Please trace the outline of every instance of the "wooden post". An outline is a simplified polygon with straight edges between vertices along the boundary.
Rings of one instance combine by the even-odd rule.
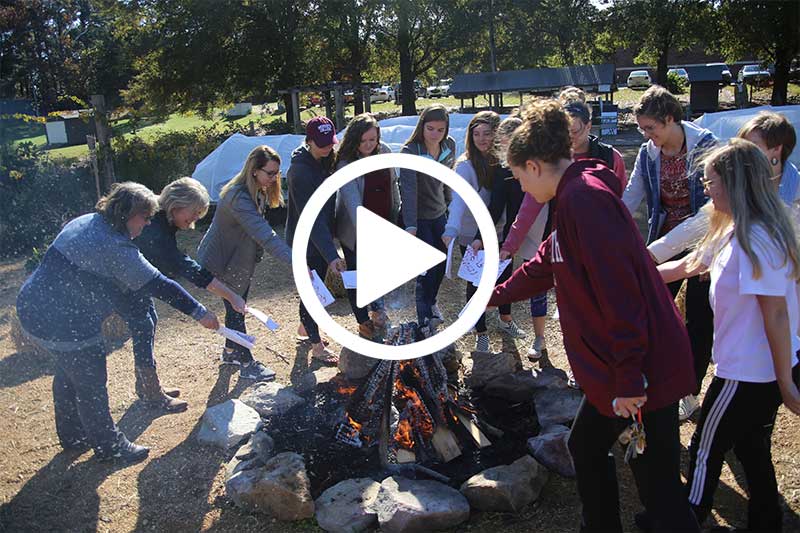
[[[361,86],[361,93],[363,97],[364,111],[371,114],[371,87],[365,86]]]
[[[333,104],[333,96],[331,90],[327,90],[323,92],[325,103],[326,117],[333,121],[334,117]]]
[[[292,111],[292,121],[294,130],[296,134],[303,134],[303,129],[300,117],[300,105],[299,90],[295,89],[291,89]]]
[[[108,125],[108,119],[104,96],[102,95],[91,95],[90,102],[94,109],[94,116],[97,138],[97,151],[99,152],[98,163],[98,170],[101,177],[100,184],[100,189],[102,193],[109,191],[112,185],[116,182],[113,163],[113,154],[111,145],[112,131]]]
[[[343,128],[345,124],[344,117],[344,103],[343,90],[341,84],[336,84],[334,88],[335,122],[336,129],[339,131]]]
[[[86,135],[88,150],[89,148],[90,161],[92,172],[95,179],[96,191],[98,201],[102,196],[101,183],[98,164],[96,148],[96,139],[94,135]]]

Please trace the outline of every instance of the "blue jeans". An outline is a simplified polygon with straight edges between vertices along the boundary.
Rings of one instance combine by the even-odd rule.
[[[128,314],[125,318],[131,333],[134,357],[136,367],[155,367],[156,363],[154,355],[154,338],[157,325],[158,319],[153,299],[149,297],[144,297],[131,302]]]
[[[316,345],[322,341],[319,333],[319,328],[317,324],[308,312],[301,299],[299,307],[299,314],[301,322],[305,329],[311,343]],[[310,270],[315,270],[324,283],[328,268],[328,264],[322,256],[315,254],[307,256],[307,265]]]
[[[426,275],[417,277],[416,284],[416,309],[418,322],[421,326],[428,319],[432,317],[431,307],[436,303],[438,291],[444,277],[445,269],[445,262],[442,262],[427,271]],[[416,237],[444,253],[447,251],[442,240],[447,218],[443,215],[435,219],[430,220],[418,219]]]
[[[111,452],[118,442],[122,434],[117,428],[110,414],[107,384],[106,354],[104,348],[98,346],[70,352],[52,352],[55,359],[55,372],[52,386],[56,429],[60,442],[65,446],[80,440],[86,440],[96,452],[103,454]]]
[[[547,294],[546,292],[530,298],[530,302],[531,316],[535,318],[538,317],[543,317],[547,315]]]
[[[225,327],[244,333],[246,332],[245,316],[234,309],[227,300],[223,299],[223,303],[226,311],[225,316]],[[226,338],[225,347],[234,357],[238,361],[243,364],[249,364],[253,359],[251,351],[247,348]],[[242,296],[246,302],[250,287],[248,285]]]

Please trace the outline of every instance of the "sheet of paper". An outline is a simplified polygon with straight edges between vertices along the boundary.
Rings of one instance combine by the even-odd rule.
[[[324,307],[326,307],[334,302],[335,300],[333,296],[325,285],[323,281],[320,277],[316,270],[312,270],[312,285],[320,301]]]
[[[452,268],[453,256],[453,252],[456,239],[454,237],[450,242],[447,249],[447,253],[446,266],[445,274],[448,279],[453,279]]]
[[[257,309],[247,306],[247,312],[249,313],[265,326],[271,331],[276,331],[281,326],[276,322],[264,312]]]
[[[217,331],[217,333],[229,340],[230,340],[246,348],[251,349],[255,347],[256,337],[222,326]]]
[[[471,247],[467,247],[457,274],[458,277],[472,283],[476,284],[479,282],[481,273],[483,268],[484,250],[479,250],[476,254]]]
[[[357,285],[357,281],[356,271],[345,271],[341,273],[344,287],[347,289],[356,289]]]

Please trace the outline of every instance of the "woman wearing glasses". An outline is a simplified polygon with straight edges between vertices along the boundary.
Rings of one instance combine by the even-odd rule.
[[[265,250],[290,271],[291,265],[291,249],[275,232],[265,218],[269,209],[283,205],[280,172],[280,158],[277,152],[268,146],[262,145],[251,151],[241,172],[223,187],[211,226],[199,245],[198,254],[201,265],[246,300],[256,263],[260,261]],[[222,364],[239,365],[241,378],[262,381],[274,379],[274,372],[258,361],[254,360],[249,349],[228,340],[222,355]],[[246,332],[244,315],[227,300],[223,300],[226,309],[225,326],[231,329]]]
[[[647,202],[649,220],[647,240],[648,244],[661,237],[695,214],[708,201],[702,186],[703,168],[699,162],[702,155],[715,146],[717,141],[711,132],[683,119],[683,109],[679,101],[663,87],[653,85],[643,95],[634,108],[635,118],[646,141],[641,147],[622,200],[633,214],[645,198]],[[688,280],[686,295],[686,325],[691,341],[697,385],[694,395],[689,395],[681,401],[678,412],[682,421],[688,418],[699,406],[697,395],[711,357],[713,338],[713,318],[708,299],[709,281],[695,277]],[[668,286],[674,297],[680,288],[681,280]]]

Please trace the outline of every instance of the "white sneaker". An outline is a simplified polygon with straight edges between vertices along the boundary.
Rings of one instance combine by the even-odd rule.
[[[686,396],[680,400],[678,408],[679,420],[682,421],[686,420],[691,417],[694,412],[701,406],[696,396],[691,394]]]
[[[547,354],[547,350],[545,338],[542,336],[536,336],[528,350],[527,355],[529,360],[539,360],[542,356]]]
[[[475,351],[480,352],[489,352],[490,346],[490,340],[488,335],[484,333],[480,333],[482,334],[477,334],[476,339]]]
[[[527,333],[523,330],[519,328],[513,320],[506,322],[498,318],[499,328],[500,331],[505,333],[513,338],[523,338],[527,337]]]

